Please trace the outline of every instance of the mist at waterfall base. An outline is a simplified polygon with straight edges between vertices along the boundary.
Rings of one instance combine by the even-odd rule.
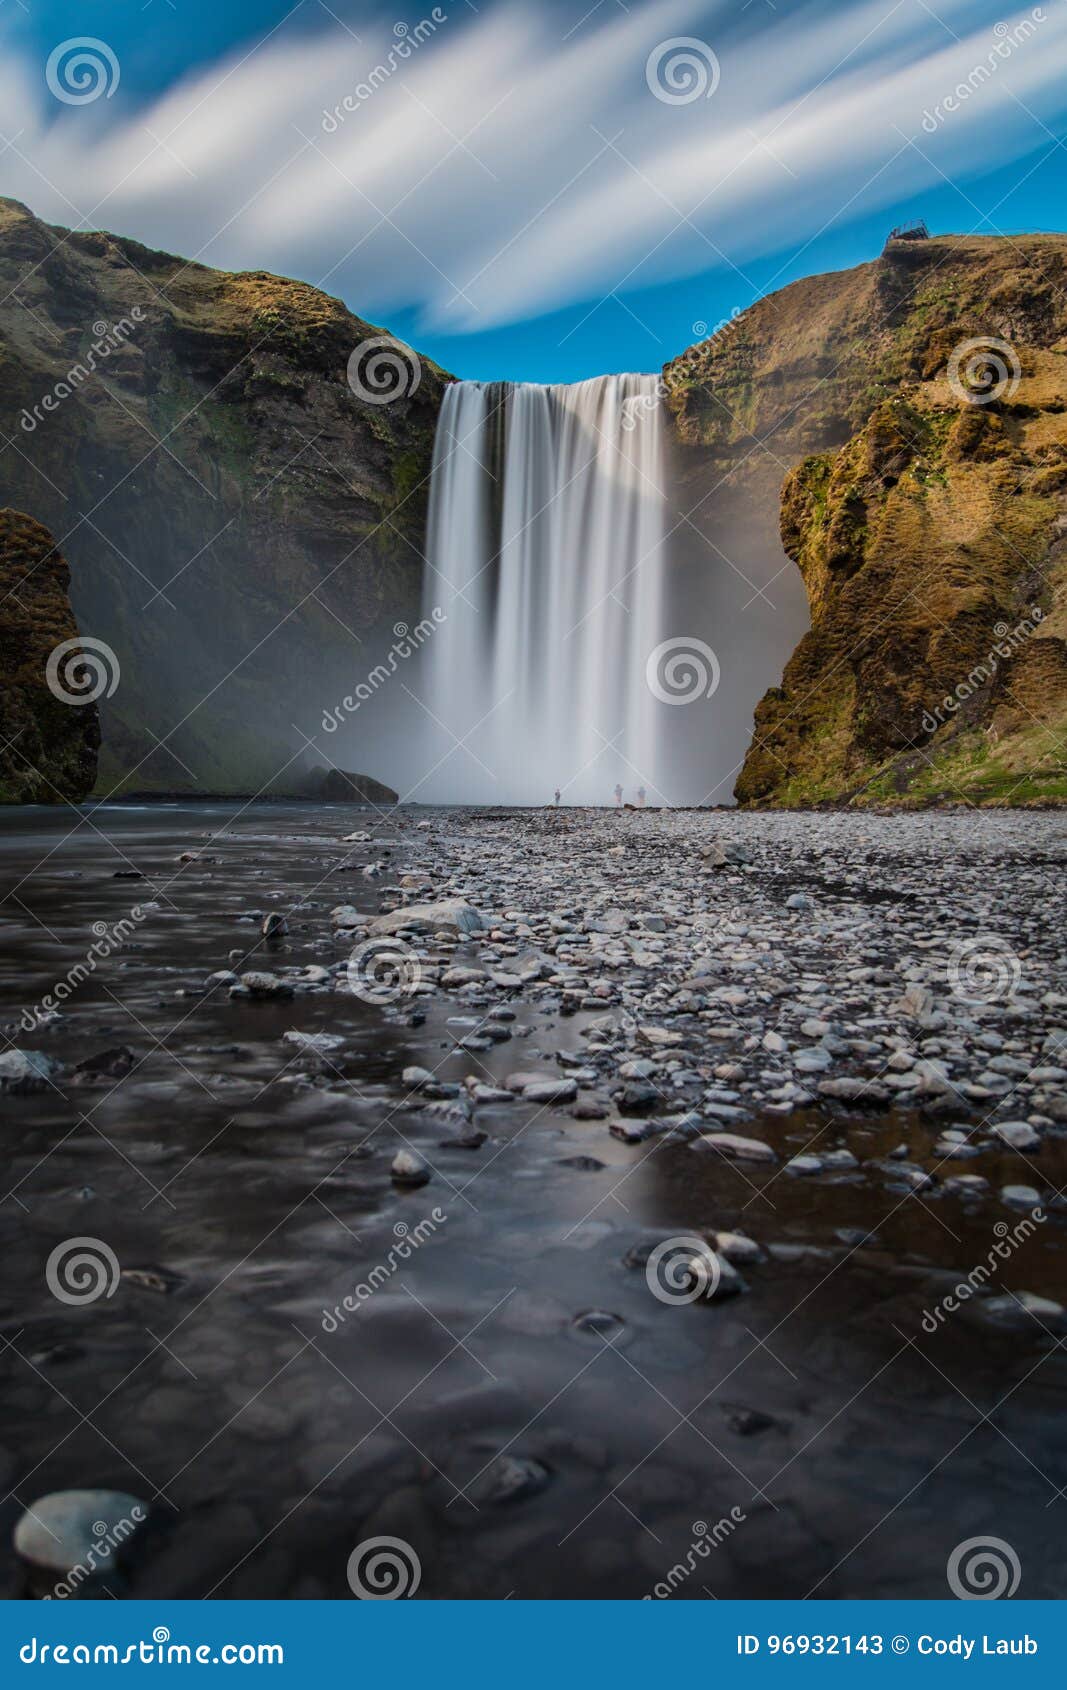
[[[613,804],[617,785],[631,803],[643,788],[648,805],[729,804],[761,694],[780,680],[784,663],[807,623],[800,575],[783,555],[773,527],[728,507],[712,519],[713,543],[697,532],[672,449],[656,375],[602,376],[569,386],[458,382],[447,388],[437,428],[431,481],[420,643],[363,712],[346,766],[365,768],[397,788],[402,798],[431,803],[530,805],[550,803],[557,788],[564,804]],[[339,731],[330,750],[336,758],[348,735]]]

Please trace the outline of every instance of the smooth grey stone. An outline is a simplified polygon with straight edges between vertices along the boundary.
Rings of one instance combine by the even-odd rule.
[[[89,1489],[54,1492],[38,1499],[23,1513],[14,1530],[14,1548],[21,1558],[64,1575],[77,1567],[85,1568],[87,1576],[114,1563],[118,1546],[129,1542],[149,1516],[149,1504],[130,1494],[106,1490]]]

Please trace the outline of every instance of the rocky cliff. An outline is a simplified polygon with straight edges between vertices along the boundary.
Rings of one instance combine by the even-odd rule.
[[[782,544],[801,572],[808,595],[812,628],[756,711],[754,736],[735,790],[741,803],[794,805],[818,802],[1039,802],[1067,795],[1067,235],[892,240],[879,260],[848,272],[809,278],[766,298],[664,370],[689,494],[711,542],[724,499],[751,508],[757,529],[777,513]]]
[[[70,570],[47,530],[19,511],[0,509],[0,802],[47,803],[82,800],[94,785],[100,736],[98,712],[94,697],[101,680],[90,654],[82,650],[69,596]]]
[[[430,454],[445,374],[426,360],[350,356],[383,333],[314,287],[263,273],[225,274],[103,233],[75,233],[45,225],[19,203],[0,199],[0,385],[7,419],[0,451],[0,500],[34,511],[50,525],[72,566],[74,607],[82,632],[113,647],[122,681],[100,704],[103,735],[100,789],[277,790],[323,756],[323,748],[302,749],[333,699],[350,691],[400,617],[417,620]],[[358,745],[358,768],[388,778],[374,744]]]

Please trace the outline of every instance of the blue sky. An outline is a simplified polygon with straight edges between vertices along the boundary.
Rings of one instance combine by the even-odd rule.
[[[57,0],[9,0],[0,17],[0,186],[53,222],[111,229],[223,268],[271,268],[321,285],[462,377],[567,380],[618,369],[654,369],[762,293],[797,277],[874,258],[892,224],[922,216],[934,231],[1002,232],[1064,226],[1067,19],[1054,4],[1012,10],[986,0],[783,0],[692,6],[675,0],[532,6],[511,0],[380,6],[304,0],[294,6],[249,0],[115,0],[77,13]],[[69,103],[45,82],[48,54],[79,34],[106,42],[120,73],[110,96]],[[702,83],[664,81],[681,53]]]

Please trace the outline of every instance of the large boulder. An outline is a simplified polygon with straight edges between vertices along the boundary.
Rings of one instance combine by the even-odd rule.
[[[424,926],[433,929],[453,929],[464,934],[473,934],[484,930],[489,924],[475,907],[460,898],[429,904],[410,905],[381,916],[372,921],[369,928],[370,934],[394,934],[408,926]]]

